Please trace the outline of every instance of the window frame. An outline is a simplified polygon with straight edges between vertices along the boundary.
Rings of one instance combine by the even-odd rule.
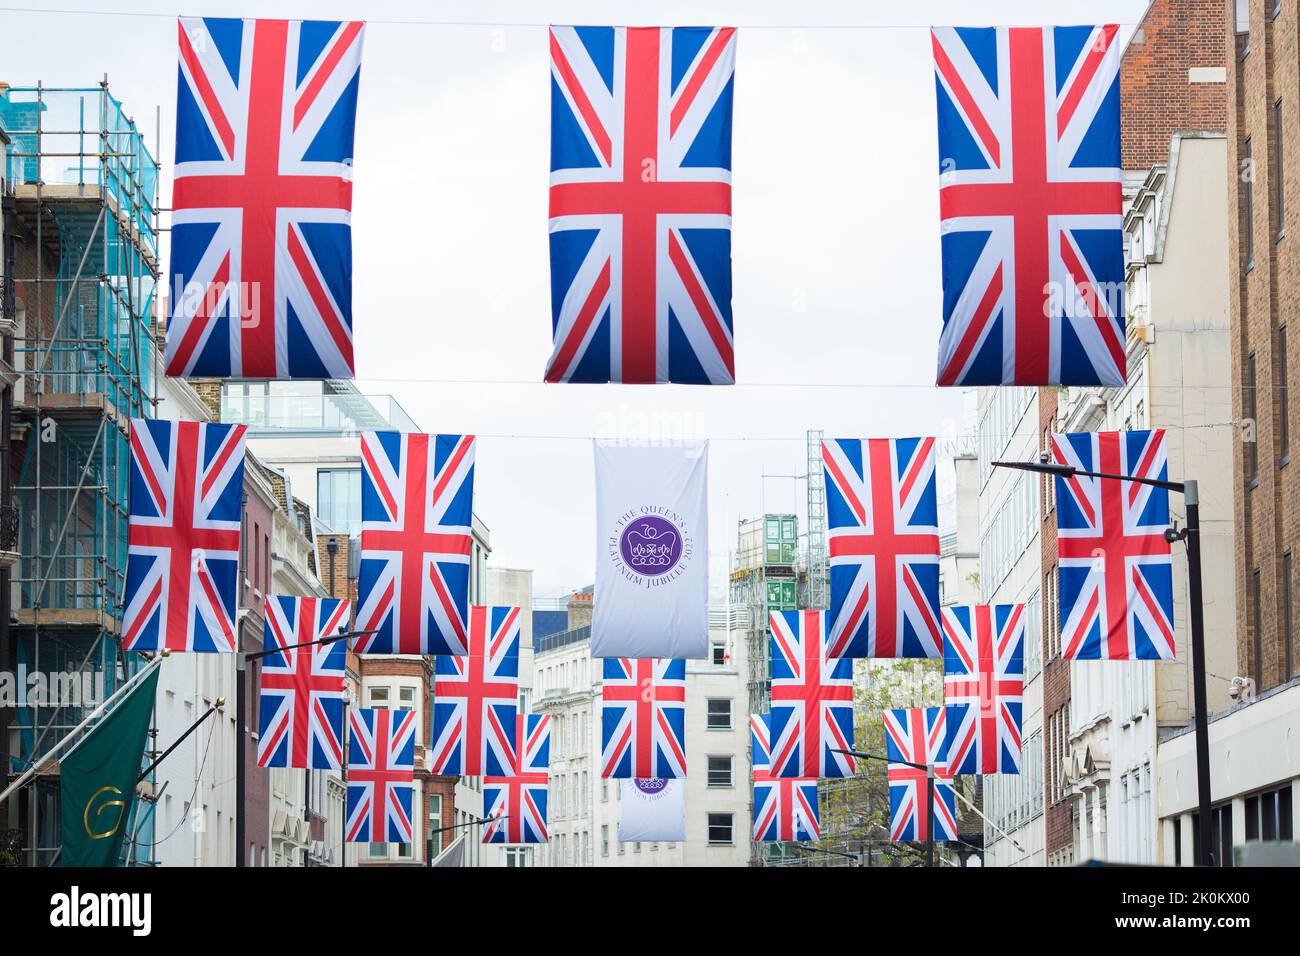
[[[1274,182],[1273,197],[1274,213],[1277,223],[1274,239],[1279,242],[1285,235],[1284,158],[1283,117],[1283,101],[1280,96],[1273,105],[1274,139]]]
[[[1279,405],[1278,412],[1278,423],[1279,443],[1281,450],[1280,465],[1285,466],[1290,460],[1289,388],[1288,359],[1289,344],[1286,324],[1277,329],[1277,369]]]
[[[734,812],[711,811],[706,813],[706,834],[708,846],[735,846],[735,827]],[[727,835],[726,839],[715,839],[714,832],[716,828],[721,829],[725,827]],[[725,823],[721,822],[725,818]]]
[[[1293,677],[1294,663],[1294,625],[1292,605],[1293,597],[1293,552],[1289,549],[1282,554],[1282,587],[1283,613],[1282,618],[1283,628],[1284,668],[1284,680],[1289,680]]]
[[[1243,384],[1243,403],[1247,405],[1248,413],[1245,417],[1255,425],[1254,432],[1257,439],[1258,432],[1258,411],[1257,394],[1258,388],[1257,353],[1252,351],[1247,355],[1246,380]],[[1258,440],[1254,441],[1245,441],[1248,469],[1248,487],[1252,489],[1259,485],[1258,453]]]
[[[734,757],[729,754],[709,754],[706,758],[706,789],[734,789]],[[725,761],[725,782],[715,782],[714,761]],[[723,771],[718,770],[719,780]]]
[[[1243,145],[1244,158],[1246,166],[1244,182],[1243,211],[1244,215],[1243,232],[1246,241],[1244,250],[1246,255],[1245,272],[1253,270],[1255,264],[1253,234],[1253,184],[1254,178],[1253,155],[1253,144],[1251,136],[1246,136]]]
[[[706,729],[710,731],[729,731],[734,729],[734,705],[731,698],[711,697],[706,699]],[[725,725],[715,725],[714,720],[715,714],[712,706],[716,703],[726,703]]]

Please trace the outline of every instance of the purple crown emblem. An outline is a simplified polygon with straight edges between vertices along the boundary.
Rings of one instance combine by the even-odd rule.
[[[620,542],[620,552],[627,566],[637,573],[648,576],[662,575],[675,567],[682,555],[682,537],[678,529],[670,522],[658,516],[645,516],[629,524],[623,533]]]

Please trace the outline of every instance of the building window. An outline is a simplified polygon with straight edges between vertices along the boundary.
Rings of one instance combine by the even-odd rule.
[[[1252,579],[1253,625],[1252,641],[1253,645],[1253,675],[1257,692],[1263,689],[1262,674],[1262,598],[1260,569],[1256,568],[1253,572]]]
[[[712,663],[716,666],[723,666],[727,663],[726,656],[726,645],[722,643],[714,643],[711,648],[712,654]]]
[[[429,836],[434,839],[435,850],[441,847],[442,841],[439,833],[442,829],[442,796],[438,794],[431,794],[428,798],[428,824]]]
[[[506,867],[522,868],[528,866],[528,848],[522,847],[510,847],[505,849],[505,863]]]
[[[1243,143],[1243,156],[1242,177],[1244,181],[1244,217],[1243,230],[1245,242],[1246,270],[1252,269],[1254,264],[1253,229],[1253,185],[1254,175],[1252,155],[1252,139],[1248,136]]]
[[[1275,102],[1273,110],[1274,130],[1274,161],[1275,165],[1274,182],[1274,209],[1276,220],[1276,238],[1281,239],[1285,232],[1284,205],[1283,124],[1282,101],[1280,98]]]
[[[1246,468],[1251,488],[1258,484],[1257,427],[1257,398],[1256,355],[1252,351],[1247,359],[1243,389],[1243,403],[1246,412],[1247,424],[1255,427],[1243,431],[1243,439],[1246,443]]]
[[[601,853],[602,857],[609,857],[609,827],[607,824],[601,826]]]
[[[253,574],[251,583],[254,588],[260,590],[261,586],[261,556],[260,543],[261,537],[260,524],[255,521],[254,526],[253,548],[254,550],[254,561]]]
[[[317,499],[316,516],[332,530],[352,536],[360,533],[361,513],[361,470],[357,468],[323,469],[317,472]]]
[[[730,699],[709,698],[707,702],[707,728],[711,730],[729,730],[732,726],[732,703]]]
[[[1278,433],[1281,452],[1281,463],[1286,464],[1289,460],[1289,388],[1287,327],[1283,325],[1278,331],[1278,364],[1277,373],[1279,408]]]
[[[386,686],[372,686],[367,689],[369,701],[368,706],[373,709],[387,709],[389,706],[389,688]]]
[[[1245,840],[1249,842],[1258,840],[1267,841],[1292,841],[1294,837],[1292,810],[1292,791],[1289,783],[1277,789],[1247,797],[1244,802],[1244,814]]]
[[[1283,676],[1284,680],[1289,680],[1294,675],[1292,591],[1292,552],[1288,550],[1283,554],[1282,568],[1283,633],[1284,663],[1285,667]]]
[[[711,788],[727,788],[732,786],[732,757],[728,755],[721,756],[709,755],[707,766],[707,786]]]
[[[1233,867],[1233,849],[1232,804],[1225,804],[1211,808],[1211,832],[1212,856],[1211,865],[1222,867]],[[1192,813],[1193,835],[1193,858],[1199,859],[1200,838],[1198,813]]]
[[[733,836],[733,813],[708,813],[707,821],[708,845],[732,845],[734,841]]]
[[[1249,0],[1235,0],[1234,6],[1235,33],[1242,38],[1242,48],[1240,56],[1244,58],[1249,51],[1250,45],[1249,18]]]

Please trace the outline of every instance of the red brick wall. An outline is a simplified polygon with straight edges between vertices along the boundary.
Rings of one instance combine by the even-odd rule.
[[[428,817],[427,797],[433,781],[452,780],[451,787],[447,788],[443,811],[444,817],[453,798],[455,778],[433,777],[421,768],[427,765],[427,750],[432,710],[432,657],[413,658],[373,655],[364,657],[349,656],[349,663],[355,662],[363,684],[366,678],[401,676],[418,678],[423,705],[420,713],[421,725],[417,732],[417,738],[421,743],[415,747],[416,780],[421,782],[424,799],[422,804],[414,808],[413,835],[415,844],[413,858],[423,861],[427,840]],[[368,706],[363,696],[358,706]],[[390,701],[394,707],[397,701]]]
[[[1178,130],[1224,130],[1227,124],[1227,103],[1225,83],[1189,83],[1189,69],[1196,67],[1225,67],[1224,32],[1224,11],[1233,5],[1225,0],[1154,0],[1122,57],[1120,81],[1122,137],[1122,167],[1129,170],[1144,169],[1167,159],[1171,135]]]
[[[1054,478],[1044,477],[1040,488],[1042,573],[1044,578],[1040,589],[1043,678],[1045,850],[1049,862],[1055,853],[1070,846],[1073,841],[1071,806],[1059,793],[1059,770],[1064,758],[1061,733],[1056,729],[1058,721],[1068,727],[1071,692],[1070,665],[1059,658],[1053,637],[1058,627],[1057,608],[1049,602],[1048,595],[1056,591],[1058,553],[1057,540],[1057,520],[1051,486]],[[1059,392],[1053,388],[1041,388],[1039,392],[1039,422],[1040,450],[1046,448],[1044,437],[1055,429]]]
[[[425,783],[426,796],[425,819],[428,815],[427,797],[433,795],[441,795],[441,827],[451,827],[455,822],[455,786],[459,778],[452,776],[430,776]],[[467,840],[478,839],[480,835],[474,827],[466,827],[459,830],[445,830],[437,836],[438,840],[434,852],[435,856],[444,849],[459,836],[464,835]],[[423,842],[427,845],[428,839],[426,835]]]
[[[240,607],[252,610],[242,629],[242,643],[247,652],[261,651],[264,599],[270,578],[269,563],[269,543],[255,563],[256,549],[264,549],[262,538],[271,535],[273,511],[258,495],[248,494],[243,506],[244,538],[239,579]],[[245,819],[245,847],[242,851],[247,861],[249,847],[253,849],[254,863],[261,866],[263,849],[269,854],[269,770],[257,766],[257,743],[253,736],[260,725],[259,701],[260,663],[251,660],[245,673],[246,712],[248,733],[243,736],[245,755],[245,786],[243,795]]]
[[[347,534],[327,533],[318,533],[316,537],[317,565],[320,580],[331,597],[351,600],[355,611],[357,595],[357,581],[349,578],[348,547],[348,538]],[[331,541],[337,542],[337,550],[333,558],[333,576],[331,580],[331,558],[327,547]]]
[[[1283,556],[1300,544],[1300,484],[1280,427],[1285,396],[1291,446],[1296,442],[1297,408],[1281,385],[1297,382],[1296,334],[1300,329],[1300,256],[1295,249],[1297,227],[1288,226],[1300,202],[1300,52],[1297,47],[1297,3],[1284,3],[1278,16],[1271,19],[1272,0],[1250,0],[1248,41],[1231,30],[1231,8],[1223,12],[1232,126],[1229,137],[1229,224],[1234,418],[1242,423],[1234,456],[1238,671],[1256,678],[1262,692],[1300,673],[1300,645],[1294,633],[1287,635],[1287,582],[1283,580]],[[1277,170],[1274,106],[1280,100],[1282,108],[1283,169]],[[1254,394],[1247,389],[1247,367],[1253,354],[1256,371]],[[1285,368],[1278,330],[1289,329]],[[1279,221],[1275,201],[1280,188],[1287,222]],[[1255,572],[1259,572],[1259,622],[1256,627]],[[1250,472],[1251,451],[1257,459],[1257,481]],[[1248,194],[1252,242],[1246,238]],[[1245,140],[1250,139],[1250,164],[1246,163]],[[1289,610],[1292,621],[1297,620],[1294,604]]]

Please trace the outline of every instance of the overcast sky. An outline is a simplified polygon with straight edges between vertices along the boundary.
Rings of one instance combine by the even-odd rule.
[[[773,3],[530,2],[430,3],[361,2],[187,3],[76,0],[70,6],[146,16],[0,12],[0,79],[15,85],[91,85],[107,72],[112,90],[152,137],[160,107],[164,205],[169,204],[176,80],[175,14],[367,19],[357,132],[354,207],[354,327],[358,383],[364,392],[394,395],[425,431],[478,434],[475,510],[491,528],[494,566],[533,568],[538,594],[590,583],[595,565],[594,482],[590,437],[710,438],[711,590],[721,596],[737,519],[775,510],[802,515],[806,429],[821,428],[830,436],[959,435],[971,427],[972,395],[932,387],[941,316],[934,87],[927,25],[1138,22],[1145,0],[1058,2]],[[546,23],[739,25],[733,148],[733,249],[737,387],[543,385],[540,379],[551,348],[547,235],[549,104]],[[515,24],[442,26],[397,23],[415,19]]]

